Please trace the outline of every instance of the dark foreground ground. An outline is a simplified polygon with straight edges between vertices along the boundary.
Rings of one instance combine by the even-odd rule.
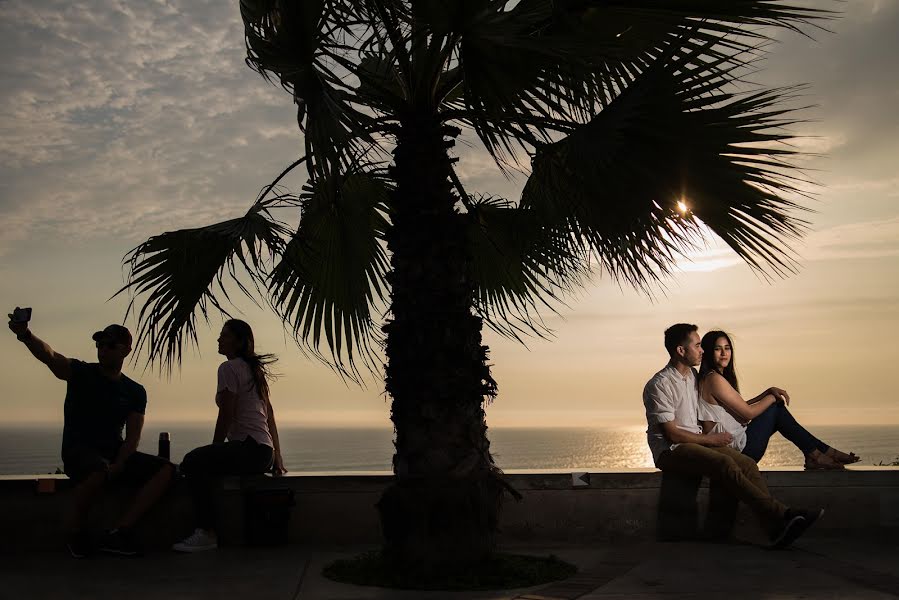
[[[505,599],[672,599],[721,598],[733,599],[828,598],[874,599],[899,597],[899,543],[892,533],[867,532],[852,539],[808,536],[787,551],[769,551],[750,544],[722,544],[627,542],[605,543],[588,546],[515,546],[505,550],[537,554],[554,554],[577,565],[581,572],[572,579],[533,588],[487,592],[434,592],[402,591],[337,584],[322,577],[321,569],[335,558],[348,557],[365,548],[325,549],[295,546],[273,549],[228,548],[192,555],[158,552],[136,559],[100,556],[76,561],[63,552],[30,552],[0,557],[0,598],[12,600],[33,598],[64,599],[168,600],[207,599],[251,600],[460,599],[496,600]]]

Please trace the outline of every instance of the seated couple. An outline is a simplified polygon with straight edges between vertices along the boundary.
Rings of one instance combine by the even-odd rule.
[[[643,398],[648,426],[647,438],[656,466],[664,471],[693,476],[708,476],[711,482],[709,514],[728,514],[728,508],[722,505],[735,499],[746,503],[768,527],[772,548],[786,548],[823,514],[823,508],[788,507],[771,496],[757,465],[774,431],[782,431],[787,438],[802,444],[808,465],[828,465],[832,462],[854,462],[858,457],[838,452],[821,443],[796,424],[784,405],[790,399],[784,390],[774,387],[747,403],[738,394],[732,374],[732,345],[720,342],[720,332],[711,332],[711,358],[715,359],[715,344],[719,345],[717,362],[712,360],[701,381],[693,368],[703,364],[704,349],[695,325],[677,324],[665,330],[664,344],[670,358],[666,367],[653,376],[644,388]],[[728,537],[732,523],[726,520],[708,524],[710,537]],[[722,414],[737,413],[736,425],[724,421]],[[703,402],[709,405],[700,412]]]
[[[27,324],[10,314],[9,328],[37,360],[45,364],[56,377],[67,382],[61,455],[66,475],[75,482],[72,508],[66,519],[67,547],[73,557],[82,558],[96,548],[109,553],[125,555],[138,555],[131,533],[138,520],[163,496],[175,477],[175,466],[167,460],[137,451],[144,423],[147,401],[145,388],[122,373],[123,362],[132,349],[132,337],[127,328],[115,324],[93,334],[97,355],[96,364],[65,357],[33,334]],[[255,354],[253,333],[249,325],[240,320],[229,320],[224,325],[218,340],[218,351],[228,359],[219,366],[216,399],[218,414],[212,445],[199,448],[186,455],[180,468],[190,484],[196,508],[197,529],[192,535],[175,546],[176,550],[193,551],[217,547],[213,524],[212,494],[216,476],[263,473],[270,469],[279,474],[284,472],[277,430],[268,392],[269,366],[274,357]],[[87,532],[89,513],[104,487],[111,483],[138,488],[135,497],[114,528],[104,533],[97,542]]]

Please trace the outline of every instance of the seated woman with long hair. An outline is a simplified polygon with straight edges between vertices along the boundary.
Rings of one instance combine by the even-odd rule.
[[[787,408],[790,398],[785,390],[774,387],[769,388],[754,398],[746,400],[740,395],[734,364],[733,344],[727,333],[717,330],[706,333],[701,340],[703,352],[698,381],[702,400],[699,405],[699,419],[705,432],[727,432],[733,436],[732,446],[758,462],[762,459],[772,435],[777,431],[795,445],[805,456],[805,469],[843,469],[845,464],[857,462],[860,458],[853,453],[847,454],[829,446],[812,435],[796,421]]]
[[[217,548],[214,512],[214,486],[219,477],[230,475],[244,475],[261,474],[272,468],[274,474],[285,474],[275,419],[269,396],[270,365],[276,360],[271,354],[256,354],[253,332],[248,323],[232,318],[225,322],[218,339],[218,352],[228,359],[218,367],[217,393],[215,397],[218,413],[212,444],[195,449],[186,455],[181,465],[181,471],[187,478],[194,500],[197,527],[192,535],[173,546],[174,551],[193,552]]]

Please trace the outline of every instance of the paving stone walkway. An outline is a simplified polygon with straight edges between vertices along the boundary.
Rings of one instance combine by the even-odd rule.
[[[770,551],[747,543],[721,544],[628,542],[564,547],[515,547],[508,550],[537,554],[554,554],[579,566],[579,574],[567,580],[533,588],[484,592],[426,592],[393,590],[339,584],[323,578],[320,570],[331,561],[354,554],[362,548],[326,550],[296,546],[273,549],[224,548],[214,552],[186,555],[164,552],[133,559],[100,556],[78,562],[61,551],[0,556],[0,600],[39,599],[192,600],[242,598],[257,600],[414,600],[598,600],[662,598],[670,600],[725,598],[736,600],[762,598],[833,598],[876,599],[899,597],[899,545],[893,532],[889,535],[855,539],[805,538],[789,551]]]

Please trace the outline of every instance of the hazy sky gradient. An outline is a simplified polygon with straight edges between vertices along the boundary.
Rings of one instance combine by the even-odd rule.
[[[34,307],[33,332],[67,356],[96,359],[90,332],[123,318],[128,299],[107,300],[123,283],[122,256],[153,233],[207,224],[243,214],[261,189],[303,150],[290,97],[247,68],[237,1],[59,2],[12,0],[0,4],[0,222],[0,305]],[[791,391],[795,413],[809,423],[899,423],[894,377],[899,333],[899,92],[899,0],[852,0],[846,3],[819,2],[815,5],[845,10],[844,17],[810,39],[782,31],[758,80],[771,85],[811,84],[806,100],[815,105],[798,131],[815,137],[796,142],[803,150],[828,154],[804,163],[823,185],[812,203],[814,231],[796,249],[803,265],[799,275],[769,283],[758,278],[728,250],[713,242],[653,300],[600,277],[546,322],[556,331],[554,341],[530,340],[529,348],[486,334],[501,394],[488,411],[490,425],[639,425],[643,419],[640,395],[645,381],[667,361],[660,334],[671,322],[687,321],[734,332],[736,364],[745,390],[752,394],[774,384]],[[279,354],[282,377],[272,388],[279,419],[299,422],[388,425],[388,405],[381,382],[373,378],[366,389],[346,385],[325,367],[302,357],[273,315],[240,302],[256,331],[258,348]],[[202,325],[200,355],[189,350],[183,369],[170,380],[136,366],[129,369],[149,390],[148,420],[214,419],[215,339],[222,320],[215,314],[209,328]],[[64,387],[8,333],[0,336],[0,423],[61,420]],[[506,182],[483,152],[462,147],[460,173],[470,190],[518,197],[525,178]],[[287,183],[297,191],[304,180],[297,175]]]

